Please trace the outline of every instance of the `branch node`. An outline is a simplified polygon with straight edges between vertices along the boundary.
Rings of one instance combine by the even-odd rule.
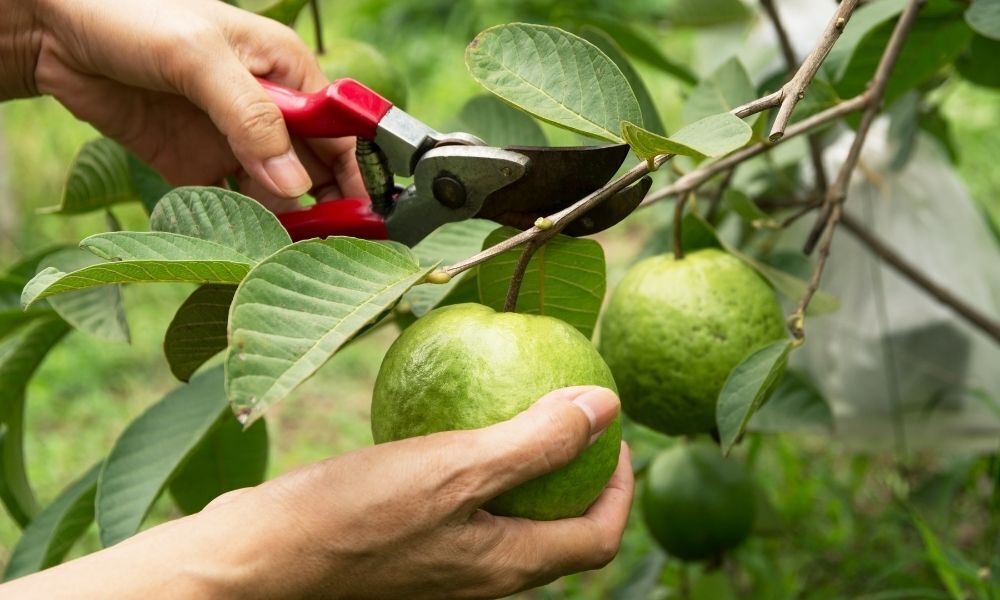
[[[452,276],[448,271],[438,269],[428,274],[425,279],[426,283],[439,284],[446,284],[451,280]]]
[[[538,230],[544,231],[548,230],[552,228],[553,224],[552,220],[547,217],[540,217],[534,221],[534,225]]]

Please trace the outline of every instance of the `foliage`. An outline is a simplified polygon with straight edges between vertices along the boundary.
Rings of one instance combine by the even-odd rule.
[[[115,543],[176,512],[195,512],[221,492],[261,481],[276,444],[267,431],[298,431],[289,413],[269,408],[311,399],[301,410],[318,420],[308,380],[332,358],[335,369],[319,374],[339,383],[378,358],[387,330],[370,343],[355,340],[389,320],[421,317],[437,306],[471,299],[501,309],[512,281],[521,278],[516,310],[557,316],[590,336],[597,321],[606,285],[648,237],[650,251],[665,251],[676,226],[684,248],[718,245],[750,264],[792,303],[806,292],[812,261],[790,247],[784,220],[801,207],[775,205],[811,194],[806,146],[786,143],[741,166],[734,177],[709,179],[678,224],[658,222],[656,206],[596,241],[556,236],[540,245],[522,273],[515,273],[521,249],[511,249],[438,285],[425,276],[509,238],[514,232],[477,220],[446,225],[409,251],[394,245],[343,238],[292,243],[272,214],[237,192],[212,188],[170,188],[154,171],[114,141],[97,137],[80,146],[60,191],[44,187],[57,180],[41,164],[13,170],[19,192],[45,198],[30,203],[74,220],[32,220],[29,225],[64,243],[82,239],[81,248],[44,247],[0,274],[0,499],[23,533],[6,566],[7,579],[59,563],[81,538],[96,519],[101,544]],[[367,1],[325,12],[352,11],[351,30],[408,67],[413,113],[433,123],[449,123],[499,146],[579,143],[579,135],[630,145],[640,159],[667,153],[686,156],[672,163],[679,176],[766,136],[769,114],[739,119],[729,111],[785,83],[786,73],[768,72],[750,52],[697,57],[699,41],[744,36],[759,18],[754,6],[735,0],[672,0],[666,3],[580,2],[554,9],[546,1],[505,4]],[[733,370],[718,400],[718,434],[723,448],[752,469],[762,486],[757,535],[716,570],[683,566],[656,550],[634,516],[619,560],[607,570],[554,583],[549,595],[636,598],[669,596],[688,581],[693,597],[880,597],[901,596],[989,598],[996,573],[996,458],[970,459],[962,469],[936,458],[904,471],[826,444],[838,421],[826,394],[797,363],[797,349],[784,340],[750,354]],[[892,168],[904,168],[913,146],[936,138],[984,201],[984,213],[998,214],[996,179],[989,179],[996,111],[981,124],[948,108],[952,97],[988,98],[999,85],[994,62],[1000,27],[995,3],[983,0],[962,4],[931,0],[917,18],[885,93],[899,150]],[[116,441],[95,449],[96,466],[85,462],[38,494],[28,482],[35,460],[25,439],[25,399],[38,396],[53,422],[65,421],[52,398],[66,390],[33,375],[56,344],[86,351],[56,358],[83,377],[104,404],[114,370],[90,369],[108,343],[145,335],[150,313],[164,311],[129,283],[173,282],[186,297],[168,324],[157,321],[170,371],[184,383],[126,424],[153,396],[130,400],[131,411],[110,410],[116,427],[100,423]],[[865,90],[906,1],[884,0],[859,7],[794,113],[793,123]],[[637,467],[671,442],[629,423]],[[306,2],[289,0],[255,10],[293,24]],[[819,289],[806,314],[809,320],[838,310],[837,297]],[[345,412],[359,444],[368,442],[367,425],[337,396],[330,412]],[[482,96],[458,74],[460,48],[480,30],[465,54],[467,71],[492,95]],[[946,499],[935,520],[912,511],[930,497]],[[123,231],[104,231],[89,215],[125,217]],[[59,146],[65,159],[91,131],[77,130]],[[980,527],[963,538],[960,517],[948,520],[951,510]],[[17,246],[42,248],[38,235],[24,234]],[[329,453],[328,433],[323,431],[313,458]],[[154,369],[153,359],[136,360],[127,369]],[[134,293],[145,301],[129,307],[130,330],[124,303]],[[835,120],[833,128],[855,127],[856,117]],[[816,139],[826,149],[834,138],[827,130]],[[243,432],[231,409],[246,423],[261,419]],[[223,351],[226,371],[211,363]],[[417,32],[401,37],[401,23]],[[66,336],[74,328],[91,336]]]

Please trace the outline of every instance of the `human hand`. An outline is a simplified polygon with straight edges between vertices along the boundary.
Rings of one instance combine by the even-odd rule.
[[[37,92],[52,95],[78,117],[123,144],[175,185],[216,185],[234,175],[242,190],[278,212],[299,207],[296,198],[311,190],[319,200],[348,196],[367,197],[354,156],[354,139],[295,140],[294,149],[280,113],[254,77],[259,76],[298,90],[316,91],[328,83],[309,50],[288,27],[215,0],[72,0],[38,0],[35,13],[40,42],[34,74]]]
[[[153,528],[112,548],[7,584],[12,597],[51,597],[60,590],[73,590],[75,597],[128,597],[169,593],[177,597],[487,598],[505,596],[573,572],[601,567],[616,555],[634,493],[628,448],[622,445],[618,466],[603,493],[582,517],[546,522],[491,515],[478,507],[487,500],[519,484],[567,464],[588,446],[590,438],[608,426],[620,410],[617,397],[607,389],[587,386],[554,391],[511,420],[478,430],[439,433],[370,447],[292,472],[256,487],[224,494],[196,515]]]

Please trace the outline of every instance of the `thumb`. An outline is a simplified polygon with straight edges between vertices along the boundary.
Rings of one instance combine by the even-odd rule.
[[[477,441],[467,454],[467,459],[473,461],[470,469],[478,473],[475,500],[486,501],[509,489],[566,465],[587,448],[611,423],[618,414],[620,405],[617,395],[609,389],[596,386],[578,386],[556,390],[545,395],[528,409],[509,420],[477,431]]]
[[[225,136],[235,156],[246,172],[271,192],[279,196],[293,198],[306,193],[312,186],[310,177],[295,153],[281,113],[255,78],[232,52],[226,52],[225,56],[213,62],[210,68],[196,70],[188,87],[190,99],[209,115],[215,125]]]

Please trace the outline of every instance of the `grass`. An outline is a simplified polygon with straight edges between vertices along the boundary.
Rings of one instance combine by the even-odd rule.
[[[638,506],[632,514],[620,556],[606,569],[567,578],[521,596],[525,598],[680,598],[686,580],[693,598],[949,598],[946,581],[970,592],[977,586],[961,576],[961,555],[987,587],[1000,575],[1000,529],[997,493],[1000,465],[998,458],[921,456],[902,468],[889,455],[859,454],[824,435],[750,436],[736,451],[751,466],[761,487],[756,535],[715,570],[666,562],[644,530]],[[29,387],[27,449],[29,476],[42,502],[48,501],[91,464],[105,455],[124,426],[174,385],[159,347],[168,321],[190,287],[155,285],[129,287],[125,296],[134,339],[131,346],[109,344],[75,332],[51,354]],[[55,241],[73,242],[106,228],[102,215],[65,218],[38,215],[35,209],[57,203],[64,174],[79,145],[96,134],[89,126],[79,123],[49,98],[8,103],[0,108],[8,164],[0,166],[9,175],[6,193],[0,188],[0,215],[6,207],[17,219],[0,223],[0,265],[11,263],[19,254]],[[372,381],[395,331],[390,327],[345,348],[311,380],[268,414],[272,451],[269,476],[371,444],[368,413]],[[467,96],[480,92],[465,72],[461,57],[466,40],[482,26],[515,19],[516,13],[506,2],[478,12],[451,13],[457,35],[390,35],[379,20],[406,14],[407,2],[391,7],[379,2],[323,3],[332,24],[329,35],[353,33],[383,49],[410,76],[410,112],[444,129]],[[944,113],[968,116],[953,132],[962,158],[958,168],[985,212],[995,216],[1000,205],[1000,182],[993,167],[1000,102],[995,93],[962,85],[945,100]],[[634,220],[605,239],[612,284],[640,249],[649,227]],[[633,425],[626,430],[639,466],[669,443],[667,439]],[[680,97],[671,81],[644,71],[665,115],[677,115]],[[10,518],[0,518],[0,561],[20,535]],[[114,209],[127,228],[143,229],[144,217],[136,206]],[[177,515],[168,501],[161,499],[150,518],[151,525]],[[931,551],[913,515],[921,516],[944,550]],[[80,554],[98,548],[93,530],[73,552]],[[576,139],[558,133],[554,139],[572,142]],[[430,3],[430,11],[448,4]]]

